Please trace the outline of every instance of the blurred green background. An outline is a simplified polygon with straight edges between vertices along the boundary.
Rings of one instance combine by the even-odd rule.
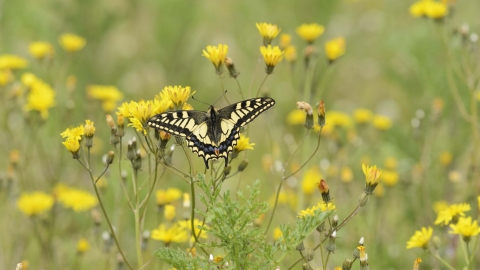
[[[480,2],[472,0],[458,1],[448,20],[440,21],[412,17],[408,11],[412,2],[388,0],[296,1],[279,0],[275,1],[127,1],[121,0],[99,1],[52,1],[0,0],[0,54],[15,54],[29,59],[29,70],[51,84],[57,92],[57,106],[50,110],[51,118],[34,134],[22,134],[28,124],[18,123],[23,114],[4,110],[2,117],[6,132],[0,147],[2,155],[6,157],[12,149],[19,149],[22,157],[30,155],[28,163],[22,164],[28,178],[9,194],[3,194],[0,260],[0,269],[12,269],[16,263],[24,259],[30,261],[32,270],[41,258],[41,250],[31,238],[29,224],[13,204],[19,193],[36,189],[49,190],[50,181],[91,189],[83,170],[70,159],[70,155],[61,144],[60,132],[87,119],[95,121],[97,128],[97,170],[101,171],[100,157],[112,148],[108,143],[109,133],[100,104],[87,99],[85,88],[91,84],[116,85],[126,95],[123,101],[152,99],[167,85],[189,85],[196,91],[195,97],[208,103],[217,99],[223,89],[211,63],[200,54],[207,45],[228,44],[230,56],[241,74],[237,79],[249,98],[253,96],[264,77],[264,64],[259,51],[263,41],[254,24],[260,22],[277,23],[283,33],[291,34],[298,53],[298,59],[294,70],[285,62],[278,66],[262,87],[262,93],[276,99],[277,105],[250,125],[250,141],[256,143],[254,152],[246,153],[251,164],[242,176],[242,187],[260,178],[265,201],[272,197],[280,180],[278,171],[262,169],[262,161],[270,152],[274,162],[284,163],[305,132],[303,127],[288,124],[286,118],[302,98],[304,73],[302,51],[306,44],[294,33],[299,24],[315,22],[324,25],[326,30],[317,42],[319,68],[314,73],[314,99],[306,101],[313,105],[324,99],[327,111],[334,110],[351,114],[355,109],[363,107],[392,119],[393,127],[384,133],[369,127],[356,129],[356,140],[343,143],[324,137],[320,150],[307,168],[316,165],[330,186],[341,221],[353,208],[364,185],[361,164],[366,157],[381,168],[386,158],[395,157],[398,161],[399,184],[385,189],[385,197],[371,197],[369,204],[338,234],[337,251],[330,259],[329,269],[340,265],[345,258],[349,258],[360,237],[364,236],[371,269],[408,269],[417,256],[424,258],[423,269],[438,268],[437,264],[419,249],[405,250],[405,244],[414,231],[433,223],[435,215],[431,207],[435,201],[445,200],[450,203],[471,202],[478,193],[478,187],[468,176],[471,141],[471,127],[462,120],[449,91],[446,77],[449,67],[447,52],[461,50],[462,43],[459,37],[445,38],[462,24],[468,23],[472,32],[478,31]],[[87,215],[81,217],[72,215],[58,225],[59,235],[55,242],[60,254],[70,254],[60,269],[74,269],[68,262],[73,255],[78,236],[88,230]],[[55,45],[55,60],[49,66],[36,62],[28,53],[28,44],[36,40],[48,41]],[[340,36],[346,38],[346,54],[332,65],[328,65],[323,55],[323,41]],[[65,53],[58,45],[57,39],[63,32],[71,32],[86,38],[87,44],[84,49],[72,56]],[[114,217],[126,247],[134,240],[128,233],[133,226],[129,216],[119,212]],[[113,171],[104,195],[110,210],[122,199],[115,184],[117,176]],[[109,267],[103,254],[91,250],[80,267],[87,269]],[[353,183],[342,182],[338,174],[329,175],[326,163],[353,169]],[[241,101],[236,82],[225,73],[221,79],[230,101]],[[67,109],[65,89],[66,79],[70,74],[77,77],[73,109]],[[25,149],[24,139],[31,136],[48,150],[51,160],[40,160],[39,149]],[[168,173],[157,188],[177,187],[187,192],[189,187]],[[444,108],[439,120],[433,121],[432,102],[436,97],[444,100]],[[280,206],[273,224],[292,222],[294,215],[285,218],[286,206]],[[453,154],[453,162],[446,168],[439,163],[440,154],[446,151]],[[296,190],[302,178],[302,172],[287,182],[287,189]],[[461,98],[469,105],[470,95],[459,81]],[[457,183],[449,180],[451,170],[463,175]],[[146,228],[154,229],[158,224],[155,218],[146,220]],[[52,171],[53,180],[41,172],[45,163]],[[233,177],[224,187],[235,189],[239,180]],[[189,100],[195,109],[206,110],[206,105]],[[197,170],[203,171],[202,160],[194,156]],[[5,170],[8,161],[5,157],[0,162],[0,170]],[[319,201],[319,193],[316,198],[302,198],[300,202]],[[73,225],[79,222],[85,225],[82,233]],[[295,254],[284,264],[289,265],[299,257]],[[150,240],[152,252],[160,243]],[[452,241],[443,229],[444,242]],[[181,164],[183,158],[180,154],[174,158]],[[215,106],[222,107],[226,105],[221,99]],[[314,237],[308,245],[312,246],[319,240]],[[130,129],[126,138],[135,136]],[[310,147],[317,139],[311,136]],[[308,206],[299,205],[297,211]],[[265,137],[265,126],[270,130]],[[299,154],[297,163],[303,162]]]

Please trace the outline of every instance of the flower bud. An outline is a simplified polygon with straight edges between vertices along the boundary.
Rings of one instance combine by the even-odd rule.
[[[231,165],[227,165],[229,166],[225,167],[223,172],[224,176],[225,177],[229,175],[231,171]]]
[[[134,160],[132,162],[132,166],[134,170],[139,170],[141,168],[142,164],[142,159],[140,154],[140,150],[137,150],[136,156]]]
[[[322,129],[323,125],[324,127],[326,122],[325,113],[325,109],[324,102],[322,99],[318,104],[317,110],[318,118],[318,124]]]
[[[313,113],[311,105],[303,101],[300,101],[296,103],[297,108],[304,111],[306,114],[306,118],[304,126],[308,129],[309,129],[313,128],[314,124],[313,117]]]
[[[113,151],[109,151],[107,156],[106,163],[108,165],[112,164],[114,159],[115,155]]]
[[[141,246],[141,250],[143,251],[147,250],[148,246],[148,241],[150,238],[151,234],[149,230],[145,230],[142,235]]]
[[[352,268],[352,264],[353,264],[352,260],[348,259],[346,259],[343,264],[342,266],[342,270],[350,270]]]
[[[308,263],[303,263],[302,266],[302,270],[312,270],[312,269],[309,265]]]
[[[305,250],[304,243],[302,242],[304,241],[300,242],[301,243],[297,245],[296,248],[297,251],[301,251]]]
[[[317,226],[316,230],[320,233],[324,231],[325,229],[325,222],[323,222],[318,226]]]
[[[312,261],[314,257],[314,253],[312,248],[306,248],[305,250],[304,257],[307,262],[308,262]]]
[[[236,78],[237,78],[240,73],[236,70],[235,66],[232,59],[228,57],[226,57],[225,60],[225,65],[227,68],[231,77]]]
[[[248,161],[247,159],[243,159],[245,160],[241,160],[243,161],[239,164],[238,169],[239,172],[244,171],[248,165]]]
[[[332,228],[336,228],[338,226],[338,222],[339,220],[338,215],[335,215],[333,218],[332,224]]]
[[[117,135],[119,137],[123,137],[125,135],[124,126],[124,118],[123,114],[118,114],[117,119],[117,126],[118,124]]]
[[[336,237],[336,231],[335,231],[329,236],[328,243],[326,245],[326,250],[333,253],[336,249],[336,245],[335,241]]]
[[[115,123],[111,115],[107,114],[106,116],[106,120],[108,125],[111,129],[115,128]]]
[[[329,203],[331,200],[331,198],[329,194],[329,189],[328,185],[325,180],[321,179],[320,182],[316,183],[316,184],[318,188],[321,193],[323,202],[325,203]]]
[[[117,135],[117,130],[116,128],[112,128],[111,130],[110,143],[114,145],[115,146],[120,142],[120,138]]]

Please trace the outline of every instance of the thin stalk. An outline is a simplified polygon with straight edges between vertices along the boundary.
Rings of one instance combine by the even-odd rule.
[[[243,100],[244,99],[245,99],[241,86],[237,78],[235,78],[235,80],[237,84],[238,88],[238,92],[239,92]]]
[[[429,250],[428,250],[431,255],[439,261],[446,267],[451,270],[457,270],[453,267],[447,262],[441,258],[438,254],[434,253]]]
[[[322,128],[320,128],[319,135],[317,143],[317,145],[314,151],[311,155],[305,162],[304,164],[300,166],[297,170],[290,174],[290,175],[282,177],[283,180],[285,180],[299,172],[299,171],[305,167],[310,160],[311,160],[318,150],[320,145],[321,139],[321,132]]]
[[[221,88],[222,94],[225,100],[228,104],[231,104],[228,99],[226,95],[225,94],[225,89],[223,84],[223,80],[222,79],[221,74],[218,74],[221,86]]]
[[[278,187],[275,199],[275,201],[271,216],[270,217],[269,222],[265,230],[264,234],[266,234],[267,233],[270,226],[272,222],[276,209],[278,202],[279,195],[284,182],[283,179],[280,183],[279,187]]]
[[[256,94],[255,97],[258,97],[263,86],[265,82],[269,75],[270,74],[266,74],[266,75],[260,85],[259,89],[258,89]]]

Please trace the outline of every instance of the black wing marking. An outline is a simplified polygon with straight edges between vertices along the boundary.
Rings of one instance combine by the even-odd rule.
[[[275,103],[274,99],[267,97],[261,98],[255,98],[246,100],[233,104],[221,109],[218,111],[220,118],[224,119],[228,119],[232,121],[237,127],[242,127],[251,122],[263,112],[268,109],[272,107]]]
[[[177,111],[173,111],[155,115],[148,120],[148,125],[153,128],[167,132],[173,135],[185,137],[189,136],[192,132],[203,124],[204,124],[207,119],[207,115],[206,112],[189,110],[190,111],[182,110]]]

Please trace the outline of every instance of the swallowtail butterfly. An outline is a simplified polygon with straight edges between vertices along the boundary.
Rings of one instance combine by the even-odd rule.
[[[207,112],[191,110],[181,110],[162,113],[149,118],[148,125],[156,130],[162,130],[176,136],[185,137],[188,143],[189,148],[200,157],[204,159],[207,170],[209,167],[207,162],[211,159],[225,158],[225,166],[228,166],[228,155],[233,149],[239,138],[240,128],[251,122],[260,114],[274,105],[275,101],[272,98],[266,97],[245,100],[225,107],[221,109],[217,109],[211,106]]]

